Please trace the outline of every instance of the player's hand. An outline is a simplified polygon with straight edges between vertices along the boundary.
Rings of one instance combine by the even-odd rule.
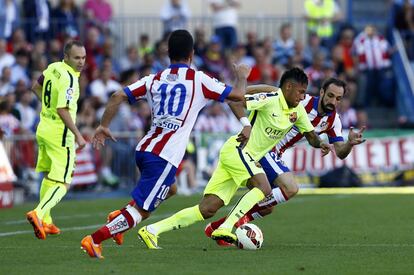
[[[87,142],[86,141],[82,135],[80,135],[82,134],[78,135],[75,137],[75,141],[78,146],[77,149],[81,150],[85,147]]]
[[[235,72],[235,73],[239,79],[247,79],[248,75],[249,76],[251,69],[252,68],[245,64],[238,64],[233,63],[233,68]]]
[[[320,145],[321,151],[322,151],[322,155],[323,157],[327,155],[329,152],[333,151],[333,149],[332,145],[322,142]]]
[[[108,137],[109,138],[115,142],[117,141],[115,137],[112,134],[108,127],[104,127],[100,125],[99,125],[95,131],[94,135],[92,139],[92,143],[94,148],[98,149],[101,147],[99,146],[104,146],[105,141]]]
[[[356,145],[360,144],[366,141],[367,140],[363,138],[363,132],[364,132],[366,128],[364,125],[358,132],[354,132],[354,128],[352,127],[351,126],[349,131],[348,138],[348,143],[353,146]]]
[[[244,148],[248,141],[249,140],[252,127],[250,126],[245,126],[241,131],[238,136],[236,140],[241,143],[240,144],[239,146],[242,150]]]

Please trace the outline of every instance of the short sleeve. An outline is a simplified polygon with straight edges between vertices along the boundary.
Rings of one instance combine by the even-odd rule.
[[[221,82],[216,79],[209,76],[204,73],[201,73],[201,86],[203,94],[205,98],[214,100],[222,102],[225,100],[232,90],[232,87],[225,84],[225,83]]]
[[[295,124],[296,127],[300,133],[310,132],[314,130],[314,128],[309,119],[305,109],[303,105],[301,104],[299,104],[297,109],[298,113],[298,118]]]
[[[56,85],[56,89],[58,92],[58,98],[56,108],[63,108],[68,107],[71,101],[73,100],[74,96],[74,88],[73,90],[74,82],[74,77],[67,71],[63,71],[63,70],[59,73],[61,73],[61,77],[56,80],[52,81],[52,85]],[[47,90],[47,87],[42,88]]]
[[[266,108],[273,103],[274,104],[276,104],[276,100],[271,100],[273,99],[277,99],[277,93],[257,93],[255,94],[249,95],[245,95],[246,105],[247,110],[256,110]]]
[[[142,78],[134,83],[128,86],[124,87],[124,91],[128,97],[128,100],[130,104],[134,103],[145,96],[147,92],[147,83],[153,79],[154,75],[150,75]]]
[[[333,125],[326,133],[328,137],[329,141],[329,143],[334,143],[340,141],[344,141],[344,139],[342,135],[342,124],[338,115],[335,118]]]

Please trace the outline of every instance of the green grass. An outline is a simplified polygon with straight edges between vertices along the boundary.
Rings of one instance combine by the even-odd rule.
[[[24,214],[34,207],[34,203],[20,205],[13,208],[0,210],[0,274],[180,274],[391,274],[414,274],[414,243],[413,239],[414,209],[414,201],[412,195],[303,195],[297,197],[288,203],[278,207],[272,215],[255,222],[264,232],[264,245],[259,251],[246,251],[233,248],[221,248],[204,236],[203,229],[207,222],[203,222],[181,230],[166,233],[161,236],[160,245],[165,249],[154,251],[147,250],[136,236],[136,228],[126,234],[125,244],[119,248],[111,240],[104,243],[104,260],[91,259],[80,250],[80,241],[84,235],[92,233],[105,220],[107,213],[121,206],[130,199],[106,199],[83,201],[63,201],[54,210],[55,223],[63,230],[61,236],[51,236],[45,241],[37,240],[32,233],[31,227],[24,219]],[[175,197],[161,205],[152,218],[142,224],[157,220],[198,202],[200,195],[190,197]],[[221,211],[216,217],[222,217],[230,208]],[[4,236],[6,232],[14,232],[10,235]]]

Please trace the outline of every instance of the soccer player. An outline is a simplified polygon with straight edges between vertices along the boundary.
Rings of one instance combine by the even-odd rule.
[[[236,237],[232,232],[233,226],[238,219],[246,213],[258,202],[271,193],[271,188],[264,171],[258,161],[294,127],[305,136],[310,144],[317,148],[321,148],[324,155],[330,152],[330,146],[320,140],[308,118],[304,107],[300,103],[304,98],[308,82],[306,74],[300,68],[294,68],[283,73],[280,83],[281,90],[274,88],[272,92],[245,96],[244,101],[235,103],[233,110],[244,126],[240,134],[250,138],[240,142],[240,137],[236,135],[229,138],[221,148],[218,165],[204,191],[204,196],[199,204],[182,210],[170,217],[142,228],[137,233],[149,249],[158,249],[158,236],[164,232],[185,227],[199,221],[212,217],[223,205],[227,205],[239,187],[245,185],[249,179],[250,189],[238,202],[229,214],[225,222],[220,225],[211,235],[213,239],[226,241],[232,243],[236,241]],[[249,118],[243,117],[245,107],[251,111]]]
[[[86,53],[84,46],[78,41],[70,41],[64,45],[64,61],[51,63],[31,88],[42,102],[39,124],[36,131],[36,137],[38,145],[38,157],[36,171],[44,173],[40,191],[40,201],[36,208],[25,215],[33,227],[36,238],[45,239],[47,234],[60,234],[60,229],[53,224],[50,210],[64,197],[72,180],[75,160],[75,142],[80,150],[87,144],[75,124],[77,108],[77,103],[79,96],[79,77],[85,63]]]
[[[92,257],[103,258],[101,242],[112,237],[117,237],[121,233],[134,227],[143,220],[149,217],[159,204],[165,200],[173,183],[177,168],[184,155],[191,131],[201,109],[211,100],[222,101],[226,99],[239,101],[243,100],[247,78],[251,69],[245,65],[235,66],[236,82],[233,88],[210,77],[200,71],[196,71],[190,68],[194,51],[194,43],[191,34],[185,30],[177,30],[172,32],[168,40],[168,52],[171,63],[170,67],[157,73],[145,77],[117,92],[112,95],[107,105],[100,124],[95,132],[93,143],[96,148],[103,144],[106,138],[115,139],[108,127],[119,106],[123,102],[135,103],[137,100],[146,98],[151,107],[153,120],[151,128],[138,144],[136,148],[135,158],[136,164],[141,173],[140,178],[131,195],[135,202],[119,210],[110,213],[109,222],[94,233],[83,238],[80,246]]]
[[[346,83],[340,79],[332,78],[328,78],[322,85],[319,98],[307,95],[301,103],[304,106],[308,116],[318,135],[324,134],[328,135],[329,143],[333,144],[336,155],[341,159],[345,159],[351,151],[354,145],[362,144],[365,141],[362,136],[365,126],[355,133],[351,128],[348,135],[348,139],[345,143],[342,134],[342,126],[339,116],[335,111],[337,106],[343,97],[346,91]],[[235,226],[238,227],[243,224],[272,213],[274,206],[286,202],[297,194],[299,188],[292,173],[282,160],[282,155],[285,150],[293,146],[304,137],[296,128],[292,128],[285,137],[269,152],[260,160],[260,164],[263,168],[272,187],[272,193],[264,200],[255,205],[254,207],[236,222]],[[205,234],[209,237],[211,237],[212,232],[220,226],[226,219],[225,217],[206,225]],[[266,89],[275,89],[271,86],[263,85],[258,85],[248,89],[247,94],[265,90]],[[218,241],[218,245],[230,245],[230,243],[226,242]]]

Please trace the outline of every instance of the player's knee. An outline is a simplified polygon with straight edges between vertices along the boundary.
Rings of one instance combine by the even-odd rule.
[[[285,186],[284,190],[283,190],[288,197],[288,198],[292,198],[293,197],[298,193],[299,189],[299,188],[298,184],[294,181],[292,181],[285,185]]]

